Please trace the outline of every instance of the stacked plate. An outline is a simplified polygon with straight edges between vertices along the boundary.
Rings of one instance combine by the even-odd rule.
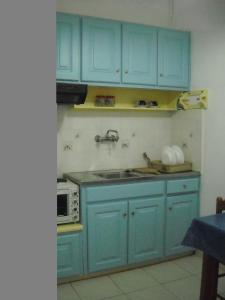
[[[184,154],[180,147],[176,145],[171,145],[173,146],[165,146],[162,151],[161,155],[161,159],[162,163],[166,165],[170,165],[183,164],[184,162]]]

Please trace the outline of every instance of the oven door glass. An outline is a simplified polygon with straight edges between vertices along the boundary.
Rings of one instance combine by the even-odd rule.
[[[66,194],[61,194],[57,195],[57,216],[60,217],[68,216],[69,213],[68,208],[68,196],[70,195]]]

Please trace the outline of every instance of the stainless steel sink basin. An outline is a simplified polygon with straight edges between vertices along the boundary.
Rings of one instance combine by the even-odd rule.
[[[102,172],[96,173],[93,175],[106,179],[120,179],[133,178],[141,176],[137,174],[132,172],[120,171],[122,172]]]

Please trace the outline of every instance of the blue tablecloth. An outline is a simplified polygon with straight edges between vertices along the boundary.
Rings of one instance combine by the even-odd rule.
[[[193,219],[192,223],[187,232],[182,243],[183,245],[192,247],[201,250],[206,254],[211,256],[215,258],[219,261],[225,264],[225,213],[219,214],[203,217]]]

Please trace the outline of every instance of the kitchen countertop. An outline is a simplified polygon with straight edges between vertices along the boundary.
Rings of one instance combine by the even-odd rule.
[[[138,173],[137,177],[133,177],[116,179],[106,179],[95,175],[95,173],[99,172],[100,173],[105,171],[95,170],[97,171],[75,172],[65,173],[64,172],[63,177],[67,178],[73,182],[80,185],[104,184],[119,183],[135,182],[136,181],[150,180],[154,181],[155,180],[165,180],[175,178],[191,177],[196,176],[200,176],[200,172],[196,171],[183,172],[177,173],[172,173],[168,174],[162,173],[158,175],[148,174],[142,174]],[[104,172],[111,172],[126,171],[124,170],[119,169],[121,170],[116,169],[118,170],[108,170]]]
[[[81,231],[83,229],[83,225],[81,224],[79,224],[75,223],[77,224],[72,223],[74,224],[70,223],[72,224],[67,224],[57,225],[57,232],[58,234],[63,233],[72,232]]]

